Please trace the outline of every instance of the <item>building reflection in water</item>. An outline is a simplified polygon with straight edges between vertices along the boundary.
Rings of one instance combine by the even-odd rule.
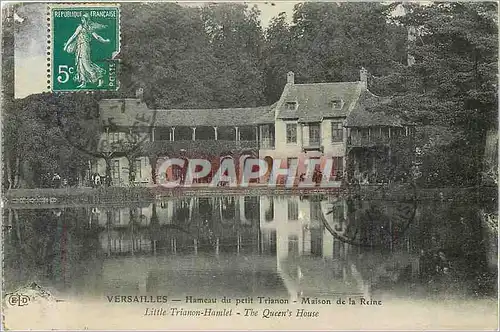
[[[409,293],[416,283],[428,285],[430,280],[448,284],[444,271],[452,256],[461,258],[454,249],[444,253],[454,243],[481,248],[481,230],[477,231],[473,210],[453,216],[454,207],[433,205],[417,207],[414,203],[402,202],[361,201],[331,197],[249,196],[227,196],[223,197],[190,197],[164,200],[138,206],[117,208],[97,207],[80,209],[8,211],[12,226],[6,239],[6,279],[14,283],[35,276],[62,291],[89,294],[157,293],[182,296],[192,294],[199,296],[287,296],[293,300],[308,297],[369,296],[380,290],[395,292],[398,287]],[[479,271],[485,270],[485,248],[462,255],[466,263],[454,263],[453,273],[463,270],[462,280],[472,280]],[[438,208],[441,216],[451,216],[449,221],[436,224]],[[466,233],[468,238],[458,239]]]

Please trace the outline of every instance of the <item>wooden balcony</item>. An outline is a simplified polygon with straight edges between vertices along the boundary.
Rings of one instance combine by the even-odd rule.
[[[410,141],[413,137],[413,131],[408,128],[397,127],[393,128],[389,127],[372,127],[370,128],[360,128],[362,129],[355,128],[351,129],[347,141],[347,145],[350,147],[363,147],[386,146],[392,143],[402,141]]]
[[[250,141],[214,140],[181,140],[177,141],[163,141],[147,142],[140,148],[143,153],[161,156],[169,156],[184,155],[192,158],[201,157],[209,155],[238,154],[249,153],[251,150],[258,154],[259,144],[257,141]]]
[[[387,145],[391,142],[391,138],[387,137],[375,137],[367,136],[369,137],[353,136],[355,137],[352,136],[348,137],[348,139],[347,144],[352,147],[367,147],[372,146]]]

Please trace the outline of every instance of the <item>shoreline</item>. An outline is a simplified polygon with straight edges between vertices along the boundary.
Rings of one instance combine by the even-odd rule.
[[[146,203],[183,197],[203,197],[240,196],[318,196],[325,195],[331,197],[345,198],[349,197],[364,200],[427,201],[428,200],[441,201],[490,202],[498,199],[496,188],[483,186],[479,187],[415,188],[402,184],[394,185],[366,185],[354,187],[341,187],[323,188],[319,187],[293,188],[257,186],[241,187],[209,187],[205,186],[170,188],[166,188],[158,186],[142,187],[122,187],[92,188],[88,187],[72,188],[63,188],[11,189],[4,193],[4,208],[41,208],[104,205],[125,205]]]

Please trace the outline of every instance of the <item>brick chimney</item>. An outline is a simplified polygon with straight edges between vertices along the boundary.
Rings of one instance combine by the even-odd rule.
[[[293,85],[294,83],[294,72],[290,71],[287,74],[287,84]]]
[[[367,89],[368,83],[368,71],[363,66],[360,70],[360,81],[363,85],[365,89]]]

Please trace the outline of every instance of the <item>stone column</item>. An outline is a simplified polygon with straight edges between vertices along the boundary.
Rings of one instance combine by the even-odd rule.
[[[238,231],[237,238],[237,254],[241,253],[240,252],[241,240],[241,236]]]
[[[256,140],[257,144],[259,141],[259,126],[257,126],[255,128]]]
[[[150,141],[153,142],[154,142],[155,129],[154,125],[151,129],[151,134]]]
[[[195,141],[196,139],[196,127],[192,127],[192,140]]]
[[[171,141],[175,141],[175,127],[171,127]]]
[[[214,128],[214,133],[216,142],[218,139],[218,131],[216,126],[212,127]]]
[[[172,238],[174,239],[171,239],[171,247],[172,253],[174,253],[175,255],[177,247],[176,244],[176,238]]]
[[[239,129],[239,127],[235,127],[235,141],[237,141],[237,143],[240,139],[239,134],[240,134]]]

